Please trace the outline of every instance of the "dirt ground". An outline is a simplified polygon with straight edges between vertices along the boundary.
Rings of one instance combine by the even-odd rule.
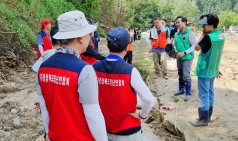
[[[194,121],[197,117],[197,106],[199,101],[197,94],[197,78],[193,74],[196,64],[198,52],[195,53],[196,57],[194,60],[191,73],[193,81],[192,84],[192,97],[190,101],[186,102],[183,101],[183,96],[178,96],[179,100],[176,104],[174,101],[173,94],[177,89],[177,81],[178,77],[176,68],[174,68],[172,59],[168,59],[168,80],[169,88],[165,90],[164,85],[165,81],[163,78],[153,79],[153,66],[152,55],[148,53],[148,48],[145,39],[149,36],[145,32],[141,41],[135,41],[133,44],[134,48],[133,55],[133,64],[140,69],[142,76],[154,95],[160,102],[156,105],[148,118],[144,121],[143,126],[144,136],[155,135],[154,140],[176,141],[185,139],[189,141],[204,140],[208,141],[209,140],[215,141],[220,140],[228,141],[238,140],[238,109],[237,111],[238,103],[238,51],[237,49],[238,39],[227,35],[220,68],[224,75],[221,79],[216,79],[215,84],[215,100],[214,113],[212,117],[212,121],[208,127],[202,127],[196,128],[191,126],[189,122]],[[34,109],[34,103],[37,99],[37,95],[35,89],[35,73],[24,68],[19,68],[17,69],[1,69],[0,80],[0,141],[42,141],[43,133],[43,128],[40,113]],[[104,40],[100,44],[100,52],[106,55],[108,52]],[[160,108],[161,105],[171,106],[175,109],[167,111]]]

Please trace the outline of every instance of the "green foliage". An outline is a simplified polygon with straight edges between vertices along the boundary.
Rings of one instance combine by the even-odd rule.
[[[2,25],[4,25],[5,30],[14,32],[18,31],[18,34],[21,42],[23,46],[21,46],[21,51],[25,51],[30,48],[34,46],[35,46],[35,39],[37,32],[39,32],[40,25],[40,21],[43,19],[47,18],[56,21],[58,16],[64,12],[75,9],[73,5],[70,3],[66,2],[63,0],[40,0],[40,3],[38,3],[38,0],[21,0],[17,1],[13,0],[1,0],[0,9],[1,16],[1,20],[0,21]]]
[[[179,98],[175,96],[172,97],[174,102],[177,103],[179,100]]]
[[[105,33],[99,25],[97,28],[97,30],[100,36],[103,36],[101,37],[106,38],[107,35]]]
[[[219,15],[219,26],[218,28],[222,29],[222,26],[224,26],[228,27],[232,25],[234,26],[238,25],[238,14],[234,12],[230,11],[220,11],[218,17]]]

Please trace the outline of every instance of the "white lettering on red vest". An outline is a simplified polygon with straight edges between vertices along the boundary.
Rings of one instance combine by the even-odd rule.
[[[101,85],[107,85],[112,86],[116,87],[114,86],[119,87],[117,86],[121,87],[124,87],[124,80],[118,79],[112,79],[102,78],[98,78],[98,83]]]
[[[60,76],[52,74],[47,74],[41,73],[39,74],[40,78],[40,82],[53,83],[59,85],[65,86],[69,86],[70,84],[70,78],[65,76]]]

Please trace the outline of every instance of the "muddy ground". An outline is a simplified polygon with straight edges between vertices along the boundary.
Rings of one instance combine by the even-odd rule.
[[[194,59],[193,65],[191,73],[193,81],[192,86],[192,99],[188,102],[183,102],[183,96],[178,97],[179,101],[176,103],[174,100],[173,94],[177,89],[177,80],[178,78],[176,68],[174,68],[172,59],[168,59],[168,80],[169,88],[165,90],[164,85],[165,81],[163,78],[153,79],[153,66],[152,55],[148,53],[148,48],[145,40],[148,36],[148,34],[144,32],[142,40],[138,41],[138,40],[133,43],[134,48],[133,55],[133,65],[137,67],[140,71],[144,80],[151,90],[154,95],[159,101],[143,124],[144,136],[149,135],[152,131],[155,136],[156,140],[164,140],[169,141],[186,140],[190,141],[203,140],[219,140],[229,141],[238,140],[238,109],[238,92],[238,41],[237,37],[227,35],[226,45],[225,46],[221,63],[221,70],[224,75],[222,78],[215,81],[215,102],[214,113],[212,117],[212,121],[208,127],[203,127],[197,128],[193,127],[188,123],[197,119],[197,107],[198,103],[197,90],[197,78],[193,75],[193,71],[195,68],[197,58]],[[43,133],[43,127],[39,111],[34,109],[34,103],[37,99],[37,95],[35,89],[35,73],[28,69],[23,65],[24,67],[10,69],[1,67],[0,72],[0,141],[42,141]],[[100,52],[106,55],[108,52],[104,40],[100,44]],[[174,110],[167,111],[160,108],[162,105],[173,106]],[[196,58],[198,54],[196,53]]]

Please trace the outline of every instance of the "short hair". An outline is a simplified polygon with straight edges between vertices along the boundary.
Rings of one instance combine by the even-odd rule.
[[[153,23],[155,20],[160,20],[160,18],[158,17],[154,17],[153,19]]]
[[[160,19],[166,22],[164,23],[167,23],[167,20],[165,19]]]
[[[182,23],[183,22],[186,22],[187,25],[187,18],[182,16],[178,16],[176,19],[176,20],[180,18],[181,18]]]
[[[209,25],[213,25],[214,28],[218,28],[217,27],[219,23],[219,19],[217,15],[212,13],[207,14],[203,15],[199,18],[202,19],[205,17],[207,17],[208,26]]]
[[[55,45],[59,44],[59,41],[58,40],[53,38],[53,37],[59,30],[58,25],[57,25],[53,27],[52,26],[50,33],[52,40],[52,44]]]
[[[110,52],[119,53],[126,49],[127,45],[125,46],[120,46],[116,41],[115,43],[112,39],[111,41],[108,41],[108,47]]]

